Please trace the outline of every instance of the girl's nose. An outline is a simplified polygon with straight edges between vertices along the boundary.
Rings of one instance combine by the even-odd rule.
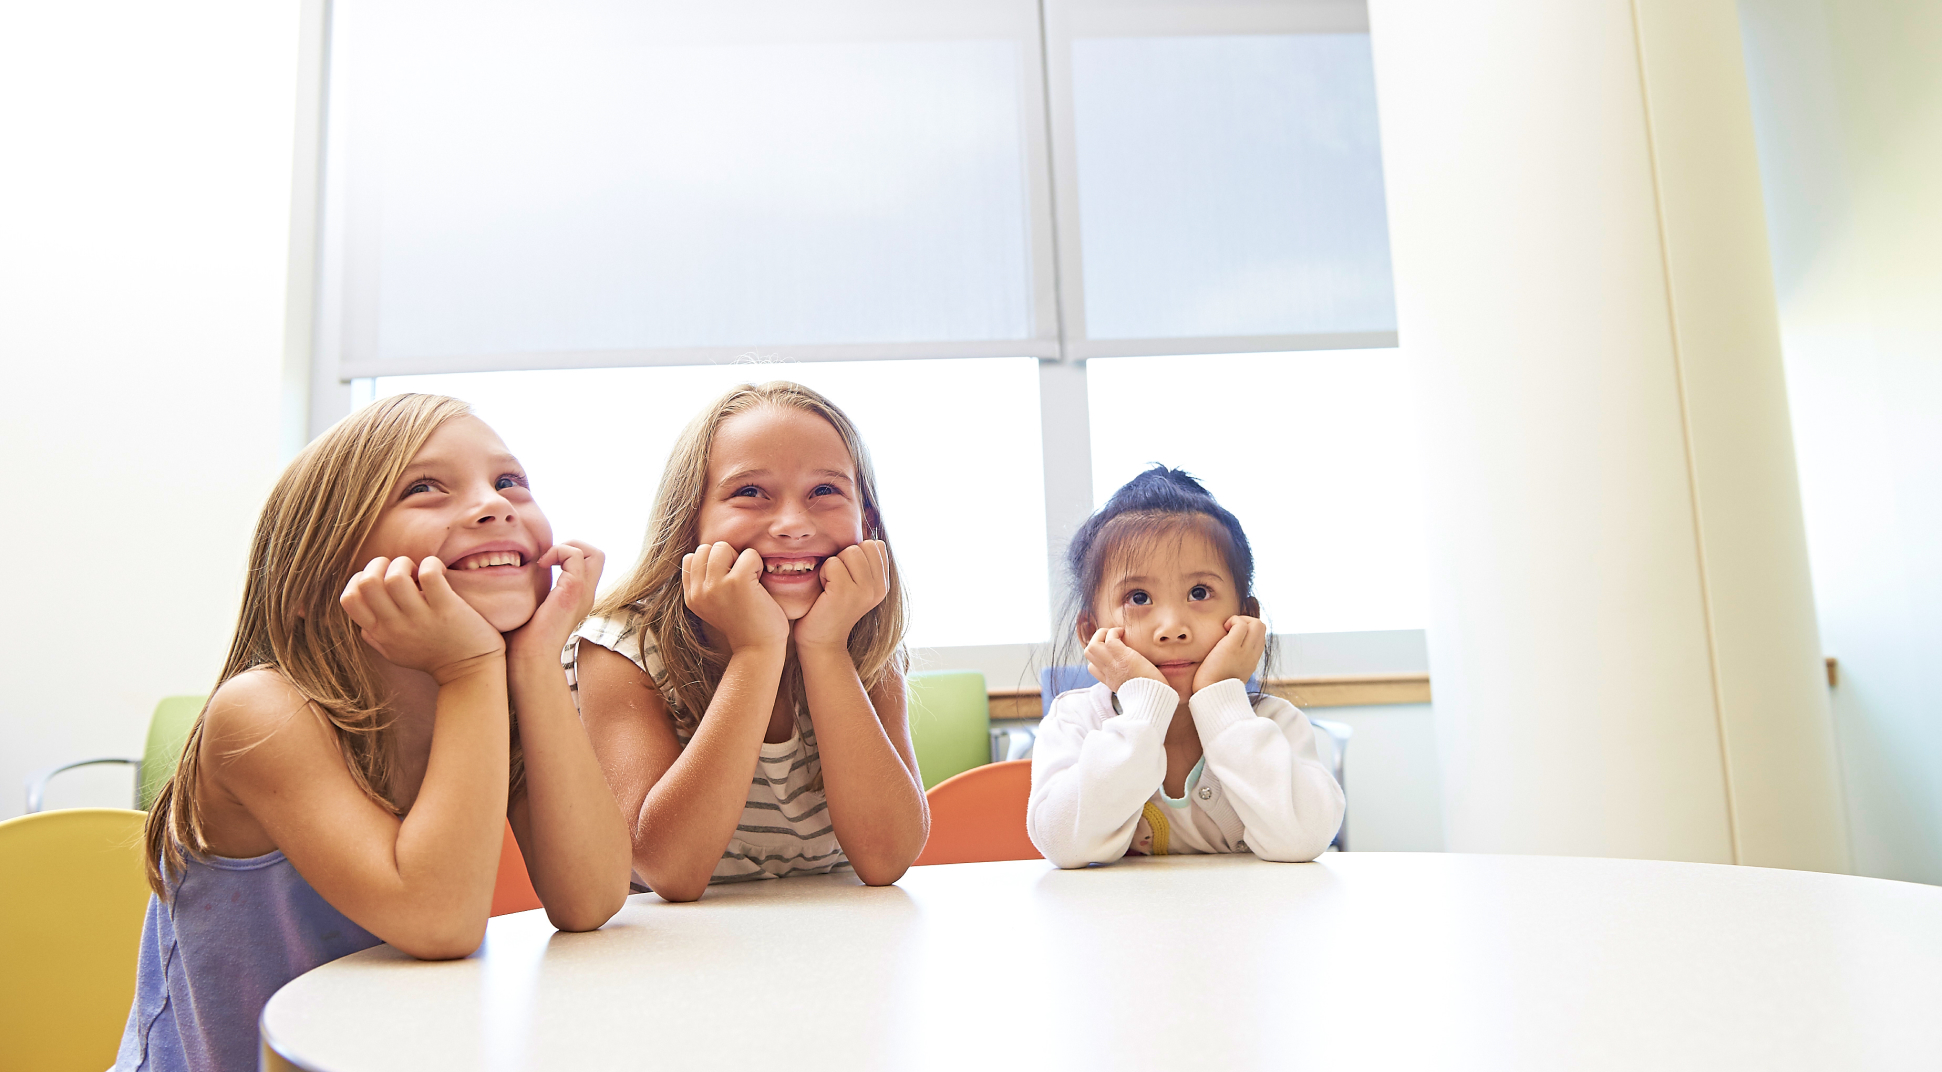
[[[1185,623],[1173,619],[1169,616],[1161,621],[1158,625],[1156,633],[1156,639],[1161,642],[1183,642],[1190,639],[1190,632]]]
[[[806,509],[799,505],[786,503],[778,508],[770,527],[770,535],[781,538],[801,538],[813,535],[815,530]]]
[[[495,487],[485,490],[473,507],[474,524],[485,524],[497,520],[514,521],[514,511],[512,503]]]

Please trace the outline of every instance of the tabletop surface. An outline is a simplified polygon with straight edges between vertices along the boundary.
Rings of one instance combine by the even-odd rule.
[[[797,1068],[1371,1068],[1934,1069],[1942,1054],[1942,887],[1749,867],[1575,858],[1345,852],[1296,866],[1240,856],[1145,857],[1068,873],[1040,861],[914,867],[895,887],[865,888],[845,874],[711,887],[701,902],[676,906],[639,894],[599,933],[556,934],[538,911],[495,918],[482,951],[465,961],[419,964],[383,945],[318,968],[279,990],[262,1015],[266,1041],[294,1064],[321,1072],[451,1069],[700,1068],[752,1064]]]

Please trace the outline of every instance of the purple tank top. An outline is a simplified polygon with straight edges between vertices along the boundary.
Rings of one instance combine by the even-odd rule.
[[[143,929],[135,997],[114,1068],[116,1072],[250,1072],[258,1068],[258,1019],[269,997],[291,979],[321,964],[375,945],[380,941],[329,905],[279,851],[248,859],[186,857],[186,868],[175,880],[169,902],[151,895]]]

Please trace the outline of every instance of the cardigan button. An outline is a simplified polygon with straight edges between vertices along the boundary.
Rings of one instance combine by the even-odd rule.
[[[1210,800],[1214,794],[1214,790],[1210,787],[1203,786],[1199,789],[1198,794],[1201,800]]]

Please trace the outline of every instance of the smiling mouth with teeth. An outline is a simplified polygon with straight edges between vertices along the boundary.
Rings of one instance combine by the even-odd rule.
[[[523,566],[523,557],[518,551],[503,550],[480,552],[466,556],[451,564],[450,568],[456,570],[473,570],[498,566]]]
[[[770,575],[796,576],[813,573],[821,566],[822,558],[812,559],[777,560],[765,562],[764,573]]]

